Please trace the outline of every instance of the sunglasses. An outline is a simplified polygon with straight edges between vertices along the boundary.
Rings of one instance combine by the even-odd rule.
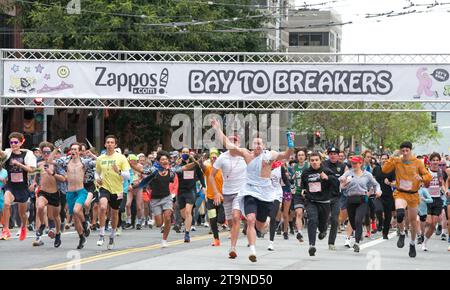
[[[42,153],[47,155],[52,153],[50,152],[52,151],[42,151]]]
[[[10,141],[10,144],[15,145],[19,144],[21,142],[17,141]]]

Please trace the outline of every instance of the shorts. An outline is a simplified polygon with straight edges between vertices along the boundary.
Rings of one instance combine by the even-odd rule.
[[[41,190],[38,194],[38,197],[44,197],[47,201],[50,206],[56,207],[60,206],[61,201],[60,196],[61,195],[59,191],[58,191],[55,193],[49,193]]]
[[[283,202],[291,201],[293,197],[291,192],[289,191],[284,191],[283,189]]]
[[[186,204],[189,204],[194,205],[196,200],[196,195],[195,190],[194,190],[187,192],[179,193],[177,197],[177,202],[180,209],[184,209],[186,206]]]
[[[9,191],[12,194],[14,198],[14,202],[19,203],[26,203],[28,200],[30,196],[29,190],[27,188],[23,188],[10,186],[6,186],[4,190],[5,193]]]
[[[441,198],[439,197],[432,197],[433,201],[432,203],[427,204],[427,214],[430,215],[435,216],[439,216],[442,212],[443,206],[443,202]]]
[[[94,183],[95,182],[87,182],[89,183],[84,183],[84,187],[88,193],[92,193],[92,194],[97,191],[96,187]]]
[[[160,215],[164,212],[164,211],[169,210],[173,211],[173,203],[172,198],[170,195],[160,199],[152,199],[150,202],[151,210],[152,212],[155,216]]]
[[[83,188],[71,193],[70,191],[66,192],[66,198],[69,210],[70,215],[74,214],[73,213],[75,204],[77,203],[83,206],[84,208],[84,204],[87,198],[88,192],[86,191],[87,190]]]
[[[339,205],[341,210],[345,210],[347,209],[347,205],[348,197],[346,195],[342,194],[339,198]]]
[[[256,214],[256,220],[260,222],[265,223],[267,219],[271,212],[272,208],[274,204],[275,203],[271,202],[262,201],[252,196],[248,195],[244,197],[244,207],[245,215],[254,214]]]
[[[223,204],[226,220],[232,220],[233,216],[232,214],[233,210],[237,210],[240,211],[239,200],[238,194],[237,193],[235,194],[231,194],[223,195]]]
[[[303,195],[299,194],[295,194],[294,193],[293,198],[294,209],[300,208],[305,209],[305,199]]]
[[[419,218],[421,222],[425,222],[427,217],[427,215],[419,215]]]
[[[101,198],[106,198],[108,201],[109,206],[114,210],[119,210],[122,200],[123,199],[118,199],[118,195],[117,194],[113,194],[104,188],[100,188],[99,193],[99,200],[103,199]]]
[[[417,208],[420,202],[419,194],[418,192],[414,193],[408,193],[400,192],[396,190],[393,195],[393,196],[395,200],[400,199],[402,199],[406,201],[407,203],[407,207],[410,208]]]

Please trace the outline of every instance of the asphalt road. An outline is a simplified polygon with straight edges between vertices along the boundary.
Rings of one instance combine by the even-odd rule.
[[[96,245],[99,232],[92,232],[84,249],[76,250],[78,236],[72,231],[63,232],[61,248],[55,249],[52,242],[49,237],[44,238],[45,246],[33,247],[34,233],[28,234],[26,241],[19,241],[16,237],[7,241],[0,241],[0,269],[130,269],[219,270],[223,269],[234,270],[284,269],[288,270],[305,269],[409,269],[413,270],[430,269],[450,269],[450,253],[447,249],[448,243],[435,236],[430,242],[428,252],[424,252],[417,245],[417,257],[413,259],[408,257],[408,237],[404,249],[397,249],[396,244],[397,238],[395,233],[390,234],[391,240],[382,240],[379,234],[363,241],[360,254],[344,247],[344,237],[339,235],[336,243],[337,251],[328,250],[327,239],[317,242],[316,257],[309,257],[307,240],[301,244],[291,234],[288,241],[277,235],[275,239],[275,251],[271,252],[267,251],[267,238],[257,240],[257,253],[258,261],[254,264],[247,259],[249,252],[245,235],[241,235],[237,245],[238,256],[235,260],[228,259],[229,232],[221,232],[222,245],[218,247],[210,246],[212,236],[208,234],[208,229],[197,226],[197,231],[191,233],[191,243],[183,243],[183,234],[172,231],[169,236],[169,248],[160,248],[161,235],[159,229],[125,230],[116,240],[115,250],[106,250],[106,243],[102,248]]]

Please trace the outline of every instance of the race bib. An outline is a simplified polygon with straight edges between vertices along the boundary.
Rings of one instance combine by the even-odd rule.
[[[183,177],[185,180],[188,179],[194,179],[194,171],[184,171],[183,173]]]
[[[312,182],[314,183],[309,183],[309,192],[315,193],[316,192],[321,192],[321,182]]]
[[[406,180],[400,180],[400,189],[407,190],[412,190],[412,185],[413,185],[412,181]]]
[[[14,183],[20,183],[24,181],[23,178],[23,173],[11,173],[11,182]]]

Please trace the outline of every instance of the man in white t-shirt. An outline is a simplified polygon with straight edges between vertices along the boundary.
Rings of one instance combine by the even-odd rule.
[[[217,205],[221,202],[222,195],[217,189],[215,180],[215,176],[219,169],[222,171],[223,181],[223,185],[222,189],[223,195],[223,204],[226,218],[230,227],[231,225],[231,247],[229,253],[229,258],[233,259],[237,257],[236,246],[239,233],[241,213],[237,196],[246,181],[246,169],[247,165],[243,157],[229,151],[227,151],[219,156],[215,162],[210,176],[209,177],[209,181],[213,189],[215,197],[214,200],[214,204]],[[239,136],[230,136],[227,138],[237,146],[239,146],[240,142]]]

